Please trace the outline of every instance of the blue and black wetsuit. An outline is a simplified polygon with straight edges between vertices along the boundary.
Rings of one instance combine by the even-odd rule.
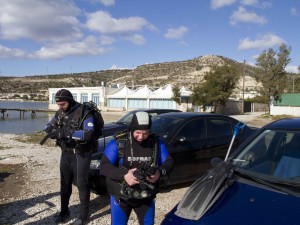
[[[150,164],[153,162],[154,152],[154,145],[157,140],[158,142],[157,157],[157,165],[161,175],[167,175],[173,169],[173,160],[170,156],[166,147],[162,140],[154,138],[154,135],[150,135],[149,138],[140,143],[136,141],[133,138],[131,143],[128,138],[124,146],[122,154],[118,148],[119,144],[117,140],[111,140],[106,147],[102,157],[100,170],[103,175],[110,179],[116,180],[121,182],[125,182],[124,177],[127,172],[124,168],[129,169],[135,168],[140,169],[147,163]],[[131,196],[129,199],[111,195],[110,199],[111,213],[111,225],[123,225],[127,224],[131,212],[134,210],[141,225],[149,225],[154,224],[155,212],[155,204],[154,200],[157,194],[155,193],[145,198],[139,198],[137,199]],[[128,132],[128,136],[133,134]],[[158,186],[158,181],[154,185]]]

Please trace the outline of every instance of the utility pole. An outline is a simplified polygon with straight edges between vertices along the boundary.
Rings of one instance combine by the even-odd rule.
[[[242,115],[244,112],[244,103],[245,105],[244,100],[244,96],[245,82],[245,60],[244,60],[242,68],[242,79],[243,77],[242,84]]]

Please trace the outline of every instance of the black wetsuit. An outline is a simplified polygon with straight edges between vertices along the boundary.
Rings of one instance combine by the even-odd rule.
[[[76,184],[79,192],[80,206],[80,213],[79,218],[85,221],[88,217],[89,209],[90,192],[88,180],[88,175],[92,152],[91,145],[93,139],[94,125],[93,127],[94,119],[91,114],[86,117],[81,128],[77,128],[81,118],[78,118],[79,112],[78,110],[82,111],[82,105],[74,101],[70,106],[68,111],[64,112],[59,109],[57,112],[47,125],[48,129],[46,129],[49,133],[53,132],[48,127],[53,127],[54,131],[58,125],[67,132],[65,133],[70,133],[70,137],[57,140],[57,144],[61,147],[62,151],[60,163],[61,187],[61,215],[66,215],[69,211],[69,202],[72,191],[72,183]]]

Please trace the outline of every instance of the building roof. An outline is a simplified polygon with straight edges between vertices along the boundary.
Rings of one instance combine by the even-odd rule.
[[[167,85],[163,88],[161,88],[154,92],[150,95],[150,98],[163,99],[169,99],[173,97],[172,85],[169,84]]]
[[[134,93],[134,91],[130,89],[126,86],[123,87],[108,95],[107,97],[112,98],[125,98],[129,95],[133,93]]]
[[[130,98],[148,98],[152,93],[152,92],[147,85],[142,86],[144,87],[139,88],[134,92],[128,95],[127,97]]]

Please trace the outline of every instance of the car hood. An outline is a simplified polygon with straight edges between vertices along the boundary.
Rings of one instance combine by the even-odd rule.
[[[299,224],[300,216],[299,212],[300,198],[282,193],[263,186],[257,186],[252,183],[242,182],[238,180],[224,191],[223,193],[211,208],[198,220],[189,220],[181,218],[175,215],[176,207],[171,211],[162,224],[206,225],[230,224],[231,225],[255,225],[259,224],[270,225],[280,225],[285,224],[294,225]]]

